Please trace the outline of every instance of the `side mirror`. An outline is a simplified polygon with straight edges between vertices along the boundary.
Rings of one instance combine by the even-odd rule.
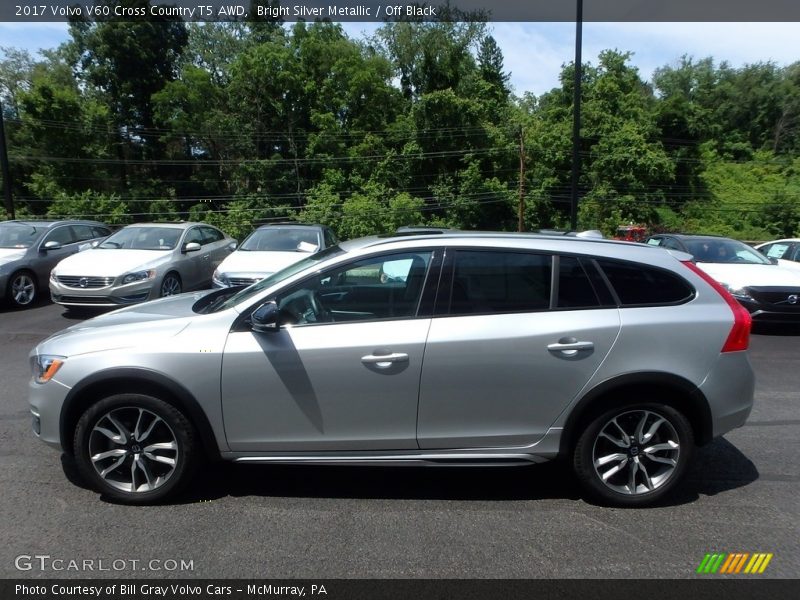
[[[199,243],[195,242],[190,242],[186,244],[185,244],[182,251],[183,253],[187,253],[199,251],[201,249],[201,245]]]
[[[99,246],[101,242],[101,240],[95,240],[91,242],[91,248],[95,248]]]
[[[778,259],[774,257],[768,257],[769,261],[774,265],[778,265]]]
[[[251,329],[256,332],[264,333],[275,332],[279,329],[278,319],[279,311],[276,301],[272,300],[263,304],[251,313],[250,319],[251,321]]]
[[[227,247],[229,251],[234,251],[238,247],[238,243],[236,241],[232,241],[234,242],[229,243]]]
[[[43,245],[42,249],[45,251],[52,250],[56,250],[62,248],[62,246],[59,242],[55,241],[48,241]]]

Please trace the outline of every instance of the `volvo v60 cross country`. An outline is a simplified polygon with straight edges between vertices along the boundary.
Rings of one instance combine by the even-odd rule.
[[[250,287],[180,295],[125,308],[82,322],[50,337],[31,351],[30,402],[36,436],[74,457],[83,477],[107,497],[132,504],[159,501],[179,491],[205,456],[243,463],[488,465],[530,464],[565,456],[589,497],[606,504],[642,506],[664,497],[680,482],[695,447],[744,424],[752,406],[754,379],[747,352],[751,321],[748,312],[683,253],[643,245],[556,236],[448,232],[345,242],[309,256]]]

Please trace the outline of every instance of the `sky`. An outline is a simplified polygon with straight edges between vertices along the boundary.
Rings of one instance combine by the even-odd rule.
[[[598,53],[606,48],[633,52],[631,63],[638,68],[643,79],[649,81],[656,67],[676,65],[682,56],[687,55],[699,59],[712,56],[716,63],[726,61],[735,68],[750,63],[771,61],[784,66],[800,60],[800,23],[583,23],[583,62],[597,63]],[[511,83],[514,93],[520,96],[527,92],[539,95],[559,85],[558,78],[562,65],[573,60],[575,41],[575,23],[520,23],[490,23],[492,34],[503,51],[505,70],[511,73]],[[53,48],[69,38],[65,23],[0,23],[0,45],[27,49],[33,54],[41,48]],[[352,38],[373,32],[380,25],[375,23],[342,23],[345,30]]]

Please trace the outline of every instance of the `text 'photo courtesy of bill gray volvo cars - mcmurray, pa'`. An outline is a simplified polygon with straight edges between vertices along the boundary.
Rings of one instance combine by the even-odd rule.
[[[108,498],[125,503],[151,503],[176,495],[206,458],[245,463],[428,465],[524,465],[562,457],[571,466],[588,498],[604,504],[635,507],[654,503],[670,493],[686,471],[695,447],[744,424],[753,404],[754,378],[748,356],[751,316],[727,291],[681,252],[636,244],[561,236],[439,231],[415,235],[353,239],[308,256],[254,285],[179,295],[124,308],[69,327],[41,342],[29,355],[33,373],[29,393],[34,431],[41,440],[75,458],[83,478]],[[519,477],[536,476],[523,468]]]

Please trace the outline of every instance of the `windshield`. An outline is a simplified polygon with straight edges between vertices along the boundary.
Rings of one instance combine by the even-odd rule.
[[[239,247],[239,251],[274,251],[293,252],[304,251],[298,246],[303,242],[320,248],[319,232],[312,229],[269,227],[271,228],[259,229],[250,234]]]
[[[202,312],[209,313],[222,311],[242,303],[266,289],[276,284],[318,264],[328,258],[344,253],[338,246],[332,246],[318,253],[310,255],[303,259],[279,271],[240,291],[227,299],[222,295],[218,301],[207,307]]]
[[[17,248],[22,249],[31,247],[37,240],[45,228],[19,223],[6,223],[0,225],[0,248]]]
[[[109,237],[97,247],[104,249],[130,249],[153,250],[171,250],[175,248],[183,231],[182,229],[163,227],[125,227]]]
[[[694,257],[697,262],[712,263],[760,264],[771,265],[772,263],[761,254],[752,248],[741,242],[723,239],[703,239],[699,240],[689,240],[685,242],[688,250]]]

